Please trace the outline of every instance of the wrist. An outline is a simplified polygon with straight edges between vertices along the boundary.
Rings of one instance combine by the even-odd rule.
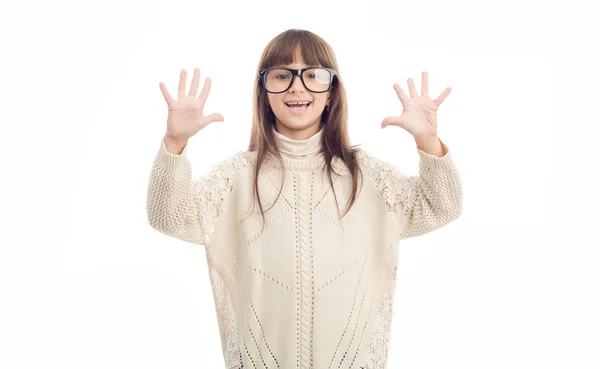
[[[445,154],[444,149],[440,140],[436,134],[435,136],[413,136],[418,149],[428,154],[433,155],[440,157]]]
[[[417,144],[426,144],[430,145],[433,143],[434,143],[439,140],[439,137],[436,135],[432,136],[413,136],[414,139]]]
[[[169,134],[165,134],[164,137],[165,142],[174,143],[172,144],[177,144],[188,143],[186,142],[190,139],[189,138],[178,136],[174,136]]]
[[[163,138],[165,147],[169,153],[177,155],[181,155],[188,143],[188,138],[173,137],[166,134]]]

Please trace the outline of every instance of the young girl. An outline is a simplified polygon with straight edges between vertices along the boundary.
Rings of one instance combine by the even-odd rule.
[[[421,96],[417,92],[412,79],[408,79],[410,98],[398,85],[394,85],[404,110],[402,116],[385,118],[381,126],[397,125],[414,136],[420,160],[419,176],[405,175],[386,162],[349,143],[345,90],[331,46],[318,36],[305,30],[288,30],[275,37],[266,47],[259,62],[255,84],[253,124],[248,151],[240,151],[215,166],[211,172],[197,179],[191,179],[192,167],[186,155],[188,139],[212,122],[225,120],[220,114],[203,115],[212,80],[207,77],[200,95],[196,97],[201,72],[195,68],[189,94],[185,93],[186,71],[182,69],[177,100],[170,96],[163,83],[159,84],[168,106],[167,130],[152,167],[147,194],[148,223],[158,231],[181,240],[205,246],[226,368],[386,368],[387,362],[399,240],[433,231],[458,218],[462,208],[462,190],[459,174],[446,145],[437,137],[437,109],[450,91],[449,87],[435,101],[429,97],[427,73],[423,73]]]

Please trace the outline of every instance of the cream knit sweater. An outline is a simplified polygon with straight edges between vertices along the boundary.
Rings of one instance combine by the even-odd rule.
[[[307,140],[291,140],[275,131],[278,146],[284,157],[285,179],[281,195],[272,208],[265,213],[265,228],[262,232],[262,219],[256,202],[251,216],[245,218],[252,202],[252,171],[256,158],[255,152],[241,151],[216,165],[211,172],[192,180],[192,166],[186,155],[187,146],[179,156],[168,152],[162,140],[150,174],[147,196],[147,216],[152,227],[165,234],[187,242],[205,246],[226,368],[282,368],[286,369],[363,368],[386,368],[388,354],[399,240],[429,232],[446,225],[460,215],[462,207],[462,190],[459,175],[444,141],[445,156],[439,158],[417,149],[420,158],[419,175],[411,176],[401,173],[391,165],[361,150],[358,157],[364,180],[359,183],[360,192],[351,210],[343,219],[339,219],[329,181],[321,170],[324,161],[320,150],[322,130]],[[264,210],[272,205],[280,188],[282,170],[274,156],[269,156],[261,169],[259,188]],[[342,215],[351,192],[351,179],[348,169],[337,157],[333,163],[342,176],[334,176],[334,186]]]

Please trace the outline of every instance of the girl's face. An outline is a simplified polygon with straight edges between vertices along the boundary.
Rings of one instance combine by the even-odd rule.
[[[323,93],[314,93],[306,89],[301,80],[300,76],[294,75],[293,83],[287,91],[277,94],[267,93],[270,106],[276,118],[276,127],[278,132],[294,139],[304,139],[308,138],[318,131],[320,127],[321,114],[329,100],[330,95],[330,91]],[[300,109],[289,106],[286,104],[295,101],[305,101],[310,102],[308,106]],[[286,68],[298,69],[308,67],[303,63],[295,63],[281,66]]]

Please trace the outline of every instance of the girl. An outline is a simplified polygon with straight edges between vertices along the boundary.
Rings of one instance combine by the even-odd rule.
[[[423,71],[421,96],[417,92],[412,79],[408,79],[410,98],[397,84],[393,85],[403,107],[402,116],[385,118],[381,126],[396,125],[413,134],[420,159],[419,176],[405,175],[386,162],[349,143],[345,90],[332,49],[322,38],[308,31],[291,29],[278,35],[266,46],[259,63],[255,82],[253,123],[249,146],[216,165],[211,172],[197,179],[191,179],[192,166],[185,153],[189,138],[212,122],[225,120],[220,114],[203,115],[212,80],[207,77],[200,95],[196,97],[201,72],[195,68],[189,94],[185,93],[186,71],[182,69],[177,99],[172,98],[161,81],[159,85],[168,106],[167,130],[153,163],[147,194],[148,223],[158,231],[181,240],[205,246],[226,368],[386,368],[387,362],[399,240],[433,231],[458,218],[462,208],[462,190],[459,174],[446,145],[437,137],[437,109],[451,91],[448,87],[435,101],[429,97],[427,73]]]

